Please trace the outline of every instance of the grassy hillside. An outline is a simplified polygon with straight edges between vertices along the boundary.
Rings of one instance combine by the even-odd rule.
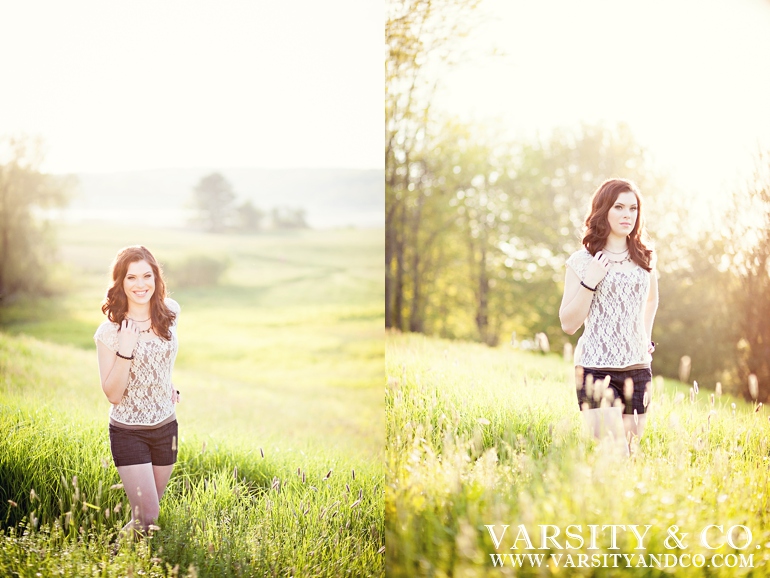
[[[212,436],[188,426],[181,435],[179,459],[162,505],[158,531],[150,540],[112,550],[117,530],[127,521],[128,503],[111,460],[101,393],[83,385],[82,374],[91,357],[75,348],[0,334],[0,494],[0,516],[10,528],[0,544],[0,575],[85,575],[124,576],[133,573],[155,576],[195,573],[200,576],[297,575],[381,575],[383,560],[378,550],[384,545],[381,466],[375,462],[350,459],[334,449],[300,450],[281,438]]]
[[[65,228],[61,234],[63,263],[59,282],[63,295],[32,304],[20,302],[0,312],[2,330],[11,334],[24,334],[55,343],[70,345],[87,352],[78,381],[86,390],[95,392],[94,406],[102,416],[110,408],[99,387],[93,332],[104,319],[99,306],[107,286],[108,265],[120,247],[143,242],[161,262],[172,265],[186,257],[204,254],[228,259],[233,263],[219,286],[178,290],[170,280],[169,289],[182,308],[179,325],[180,348],[173,379],[185,397],[179,411],[180,423],[208,434],[251,438],[275,435],[294,444],[329,445],[349,455],[381,457],[384,445],[384,406],[381,387],[384,352],[383,334],[382,231],[305,231],[290,235],[239,236],[209,235],[184,231],[83,226]]]
[[[672,574],[688,576],[766,575],[770,558],[770,484],[767,476],[770,429],[767,410],[725,397],[701,390],[692,401],[685,385],[656,378],[644,436],[631,459],[620,455],[609,446],[584,437],[576,401],[573,369],[558,357],[527,354],[506,348],[492,349],[476,344],[443,341],[422,336],[393,334],[386,337],[387,411],[386,570],[389,576],[534,576],[553,575],[610,576],[619,575],[658,576]],[[637,525],[641,533],[649,525],[641,551],[629,527],[618,531],[615,549],[610,540],[608,525]],[[541,527],[551,524],[561,531],[555,542],[541,543]],[[666,538],[673,525],[688,534],[681,547]],[[672,554],[677,562],[669,567],[656,566],[657,557]],[[732,548],[722,533],[737,525],[745,526],[734,531]],[[597,549],[590,549],[590,525],[596,525]],[[520,524],[533,539],[532,550],[522,538]],[[569,525],[582,539],[564,540]],[[700,534],[706,528],[708,545],[717,546],[713,551],[702,544]],[[617,567],[605,556],[618,555]]]
[[[64,567],[66,575],[79,576],[104,571],[104,575],[196,573],[208,576],[273,575],[382,575],[384,536],[382,501],[384,440],[381,231],[305,231],[294,234],[247,237],[202,235],[182,231],[88,226],[62,230],[62,265],[57,275],[62,293],[40,302],[18,301],[1,311],[0,356],[0,515],[10,527],[0,552],[0,576],[34,569],[47,575]],[[120,481],[110,459],[106,424],[109,405],[100,389],[92,335],[103,317],[99,309],[110,261],[120,246],[143,243],[169,268],[187,257],[206,254],[232,263],[219,286],[189,289],[168,286],[182,308],[179,326],[180,350],[173,377],[184,398],[176,410],[180,424],[180,457],[161,507],[160,531],[151,540],[111,553],[115,529],[127,521],[124,492],[109,488]]]

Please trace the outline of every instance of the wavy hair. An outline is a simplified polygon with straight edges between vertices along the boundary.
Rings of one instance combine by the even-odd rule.
[[[607,180],[601,184],[593,194],[591,201],[591,207],[585,221],[585,232],[582,242],[591,255],[594,255],[603,248],[611,231],[608,219],[608,214],[621,192],[633,192],[636,198],[638,210],[636,222],[628,237],[629,257],[645,270],[651,271],[652,250],[645,245],[647,235],[644,224],[642,213],[642,198],[639,189],[632,181],[617,178]]]
[[[117,254],[111,265],[112,284],[107,291],[106,297],[102,303],[101,309],[111,322],[120,325],[127,315],[128,309],[128,301],[123,286],[129,265],[134,262],[145,261],[151,266],[155,280],[155,289],[150,301],[150,310],[152,327],[157,334],[166,340],[170,340],[172,336],[170,327],[177,315],[165,305],[167,291],[161,268],[152,254],[146,247],[138,245],[123,248]]]

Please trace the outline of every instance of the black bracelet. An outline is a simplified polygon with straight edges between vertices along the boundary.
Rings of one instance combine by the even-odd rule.
[[[120,352],[116,352],[116,356],[120,358],[128,360],[133,360],[134,358],[133,352],[129,358],[120,354]]]
[[[593,292],[596,292],[597,288],[592,288],[587,285],[581,280],[580,284],[587,289]]]

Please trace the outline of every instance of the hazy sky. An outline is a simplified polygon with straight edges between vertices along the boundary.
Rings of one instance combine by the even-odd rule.
[[[138,0],[115,2],[99,0],[37,1],[0,0],[0,135],[30,134],[43,136],[47,150],[45,169],[56,172],[102,171],[186,167],[316,167],[381,168],[383,164],[383,0],[225,0],[213,2]]]
[[[557,126],[575,126],[581,121],[625,121],[658,163],[686,192],[714,200],[751,171],[752,157],[759,144],[770,147],[770,0],[676,1],[574,0],[483,0],[486,21],[465,42],[477,54],[444,77],[444,88],[434,104],[470,120],[493,120],[516,135],[528,135]],[[504,58],[478,56],[496,45],[507,54]]]

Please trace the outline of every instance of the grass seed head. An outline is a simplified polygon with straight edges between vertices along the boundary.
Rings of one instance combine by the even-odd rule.
[[[721,396],[722,394],[722,386],[721,382],[717,382],[715,386],[715,392],[717,396]]]
[[[584,374],[583,367],[579,366],[575,366],[575,379],[576,389],[578,390],[582,389],[583,385],[583,380]]]
[[[679,380],[684,383],[688,382],[691,369],[691,358],[686,355],[681,357],[680,361],[679,370]]]
[[[634,413],[633,414],[634,418],[633,418],[636,425],[638,425],[639,421],[638,414],[636,409],[634,409]]]
[[[693,381],[693,387],[695,394],[698,394],[699,392],[699,386],[697,380]]]
[[[695,392],[694,388],[691,387],[690,390],[690,399],[691,403],[695,403]]]
[[[330,469],[327,473],[323,480],[325,480],[329,479],[332,473],[332,469]]]
[[[749,391],[752,399],[756,400],[758,396],[758,380],[756,375],[752,373],[749,375],[748,380]]]
[[[263,449],[260,447],[259,449],[261,457],[263,458],[265,457],[264,454]]]
[[[634,381],[630,378],[626,378],[624,382],[624,397],[628,400],[632,399],[634,390]]]
[[[594,389],[594,401],[598,401],[605,397],[606,389],[606,384],[604,380],[598,380],[600,381],[595,381],[593,385]]]
[[[715,395],[712,393],[710,396],[710,403],[711,407],[714,407],[715,399]]]

